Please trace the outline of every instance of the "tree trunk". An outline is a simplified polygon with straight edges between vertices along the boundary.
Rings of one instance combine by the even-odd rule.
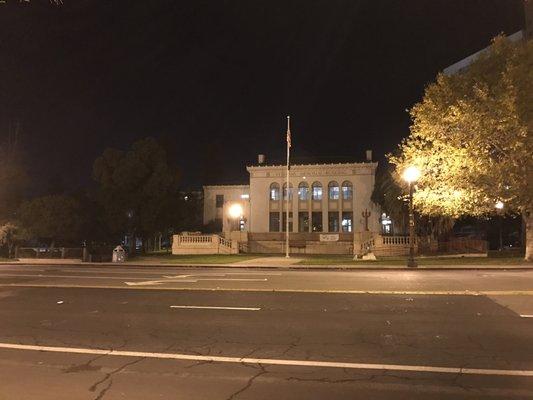
[[[530,210],[526,210],[523,214],[523,218],[525,222],[525,261],[533,261],[533,214]]]

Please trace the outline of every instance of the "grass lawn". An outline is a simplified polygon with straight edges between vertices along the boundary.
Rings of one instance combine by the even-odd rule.
[[[137,256],[128,261],[132,263],[141,262],[151,263],[180,264],[226,264],[249,260],[260,257],[259,255],[239,254],[241,255],[225,255],[221,254],[207,255],[174,255],[166,253],[156,253],[143,256]]]
[[[448,265],[452,266],[471,265],[515,265],[533,266],[531,263],[527,263],[520,257],[437,257],[416,257],[417,263],[421,266],[440,266]],[[374,265],[378,266],[383,265],[406,266],[406,257],[384,257],[375,261],[367,260],[360,260],[354,261],[352,256],[344,255],[303,255],[303,260],[297,263],[301,265]]]

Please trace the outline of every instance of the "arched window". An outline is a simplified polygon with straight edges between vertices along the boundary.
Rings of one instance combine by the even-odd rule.
[[[272,200],[276,201],[280,200],[280,189],[279,184],[275,183],[272,183],[270,186],[270,200]]]
[[[312,185],[312,199],[315,200],[322,200],[322,184],[319,182],[314,182]]]
[[[342,184],[342,189],[341,187],[342,192],[342,196],[343,200],[351,200],[353,197],[353,188],[352,183],[348,181],[344,181]]]
[[[309,194],[309,190],[308,183],[306,182],[301,182],[298,187],[298,196],[299,200],[304,201],[306,201],[308,198]]]
[[[333,181],[332,181],[328,184],[328,188],[329,198],[331,200],[338,200],[339,198],[339,186],[337,182]]]
[[[283,200],[287,200],[287,186],[285,182],[283,185]],[[292,200],[293,185],[291,183],[289,186],[288,196],[289,194],[289,200]]]

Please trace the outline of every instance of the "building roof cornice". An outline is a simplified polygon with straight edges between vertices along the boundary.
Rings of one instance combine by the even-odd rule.
[[[366,167],[377,168],[378,164],[377,162],[360,162],[356,163],[342,163],[320,164],[291,164],[291,170],[295,169],[314,168],[357,168]],[[245,167],[250,172],[256,170],[274,170],[285,169],[287,165],[253,165]]]
[[[240,185],[204,185],[203,187],[204,189],[217,188],[237,189],[245,189],[250,187],[250,185],[247,185],[244,184]]]

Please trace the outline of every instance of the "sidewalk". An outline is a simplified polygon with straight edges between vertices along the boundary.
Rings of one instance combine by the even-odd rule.
[[[138,262],[134,260],[123,263],[110,263],[82,262],[76,259],[23,259],[19,261],[5,262],[0,262],[0,265],[16,265],[33,266],[52,265],[73,266],[125,267],[146,268],[160,267],[169,268],[237,268],[299,270],[333,270],[352,271],[363,270],[367,271],[394,270],[414,271],[419,270],[533,270],[533,263],[518,264],[514,265],[496,264],[483,264],[453,265],[452,263],[440,265],[420,265],[416,268],[409,268],[404,265],[398,265],[374,264],[367,262],[361,261],[354,264],[298,264],[302,259],[292,257],[288,259],[284,257],[258,257],[258,258],[229,263],[167,263],[146,261]]]

